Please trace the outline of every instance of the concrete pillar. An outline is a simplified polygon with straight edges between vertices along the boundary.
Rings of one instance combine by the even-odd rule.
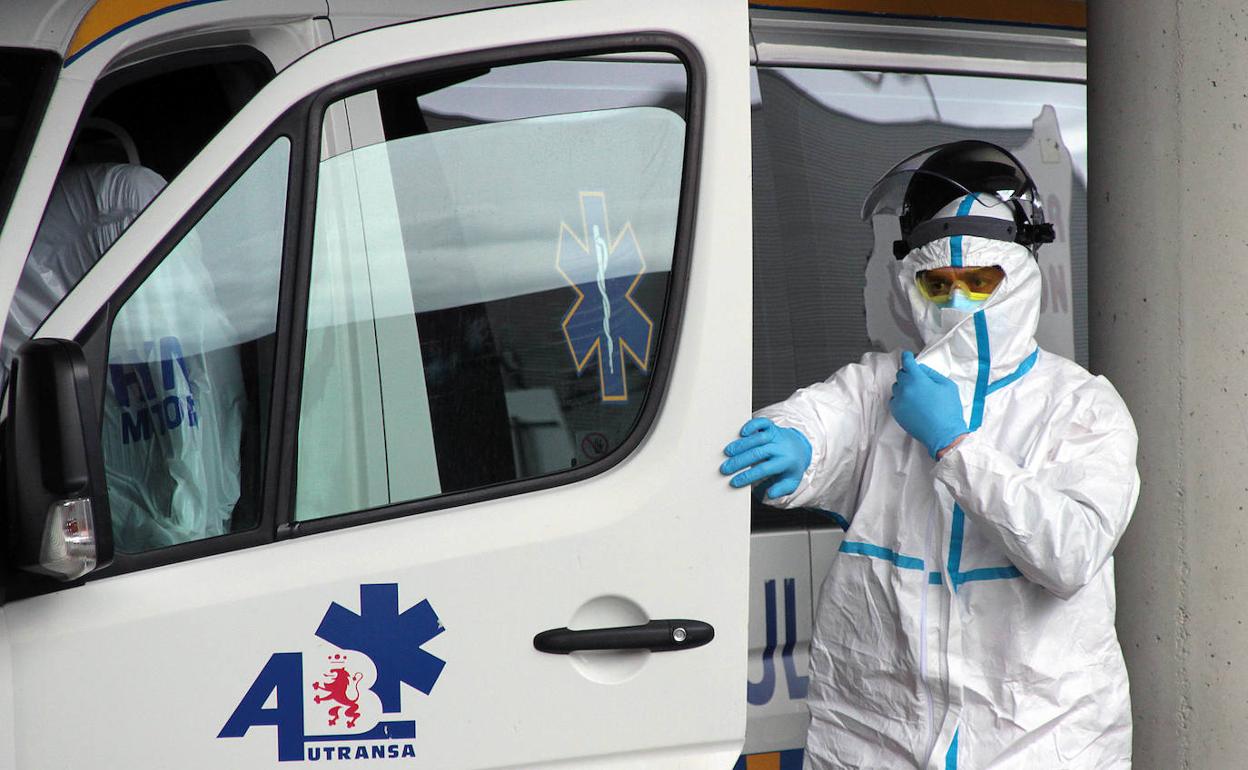
[[[1133,522],[1116,554],[1119,633],[1131,675],[1136,769],[1244,767],[1248,725],[1248,254],[1248,9],[1241,0],[1134,0],[1122,2],[1089,1],[1090,215],[1089,289],[1091,369],[1109,377],[1123,395],[1139,427],[1142,492]]]

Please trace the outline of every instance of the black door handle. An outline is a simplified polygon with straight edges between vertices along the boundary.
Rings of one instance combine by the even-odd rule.
[[[668,651],[698,647],[709,643],[714,637],[714,629],[709,623],[693,620],[670,619],[651,621],[645,625],[584,630],[571,630],[567,628],[552,629],[539,633],[534,637],[533,644],[538,651],[555,654],[567,654],[575,651],[645,649],[654,652]]]

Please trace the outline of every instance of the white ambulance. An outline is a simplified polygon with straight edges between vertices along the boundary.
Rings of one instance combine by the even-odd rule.
[[[1041,344],[1086,363],[1086,75],[1081,3],[983,15],[978,3],[945,2],[955,20],[906,18],[902,0],[793,0],[775,5],[709,0],[569,0],[545,3],[306,0],[66,0],[0,6],[0,307],[4,307],[3,603],[0,607],[0,768],[253,768],[329,762],[365,767],[798,768],[802,763],[812,601],[839,543],[838,511],[773,511],[730,489],[716,470],[721,449],[751,412],[875,348],[915,344],[903,311],[890,300],[891,224],[859,221],[862,194],[897,159],[940,140],[984,138],[1015,150],[1034,173],[1059,239],[1040,258],[1047,279]]]

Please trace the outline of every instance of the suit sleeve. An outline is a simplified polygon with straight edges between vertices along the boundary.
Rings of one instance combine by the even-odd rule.
[[[765,502],[776,507],[814,507],[836,512],[847,521],[851,518],[859,481],[879,402],[877,385],[880,369],[887,368],[888,356],[871,352],[859,363],[843,367],[825,381],[799,390],[783,402],[759,410],[755,416],[767,417],[778,425],[799,430],[811,444],[812,459],[797,489],[792,494]]]
[[[1139,479],[1136,467],[1137,432],[1125,405],[1105,379],[1097,378],[1071,395],[1070,403],[1050,420],[1048,434],[1038,443],[1039,459],[1025,468],[972,433],[937,464],[935,478],[946,486],[965,513],[1002,546],[1022,575],[1060,597],[1068,598],[1091,581],[1107,562],[1130,520],[1139,493]]]

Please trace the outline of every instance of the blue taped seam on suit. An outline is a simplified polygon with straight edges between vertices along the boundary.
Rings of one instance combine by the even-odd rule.
[[[841,552],[867,556],[891,562],[899,568],[915,570],[924,570],[923,560],[915,557],[903,555],[889,549],[868,543],[855,541],[843,541],[838,550]]]
[[[990,384],[987,389],[987,393],[991,394],[1002,388],[1006,387],[1024,376],[1032,369],[1038,358],[1039,348],[1037,347],[1019,366],[1014,372]]]
[[[962,240],[963,236],[956,235],[951,238],[951,266],[955,268],[959,268],[963,267],[963,253]],[[968,215],[975,200],[974,195],[966,195],[961,202],[957,211],[957,216],[964,216]]]
[[[945,770],[957,770],[957,765],[958,737],[959,737],[960,727],[955,733],[945,758]]]
[[[978,370],[974,394],[969,430],[973,432],[981,426],[984,412],[984,402],[988,391],[991,366],[991,356],[988,330],[986,318],[984,311],[977,311],[974,316],[978,359]]]
[[[990,345],[986,318],[982,310],[974,315],[978,360],[978,369],[970,426],[971,431],[977,430],[982,424],[986,394],[1019,379],[1031,369],[1038,357],[1038,348],[1011,374],[990,385],[989,380],[991,368]],[[959,504],[954,504],[949,553],[947,564],[951,584],[955,591],[965,582],[1019,578],[1023,574],[1014,566],[979,568],[964,572],[960,570],[965,524],[965,514]]]
[[[943,581],[942,574],[937,571],[932,571],[928,573],[928,585],[942,585]]]
[[[1015,566],[977,568],[964,572],[960,571],[965,521],[965,514],[958,503],[954,506],[948,563],[947,565],[951,583],[955,591],[964,583],[969,582],[1019,578],[1023,575]]]
[[[811,509],[817,513],[832,519],[834,523],[844,531],[848,531],[849,527],[849,523],[847,519],[838,513],[829,510],[815,508],[817,509]]]
[[[956,590],[959,584],[960,564],[963,540],[964,514],[959,504],[955,502],[953,513],[947,569],[950,576],[952,586]]]
[[[958,582],[961,583],[986,580],[1009,579],[1022,577],[1022,573],[1015,566],[1008,566],[1004,567],[997,567],[979,568],[960,573],[958,575]]]

